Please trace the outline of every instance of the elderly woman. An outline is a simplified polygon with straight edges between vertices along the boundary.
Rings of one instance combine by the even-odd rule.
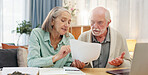
[[[74,39],[73,35],[69,33],[68,32],[70,25],[71,19],[71,15],[68,10],[64,9],[66,8],[58,7],[54,7],[49,13],[42,25],[42,28],[38,28],[34,29],[33,30],[31,33],[29,43],[29,47],[28,61],[28,66],[31,67],[51,67],[60,68],[64,66],[73,66],[78,68],[82,68],[86,65],[84,63],[79,61],[79,60],[72,61],[71,52],[70,54],[71,50],[69,44],[69,40],[72,39]]]

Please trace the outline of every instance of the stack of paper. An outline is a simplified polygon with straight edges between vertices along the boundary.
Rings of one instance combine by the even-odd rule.
[[[64,69],[62,68],[40,68],[39,71],[39,75],[59,75],[62,74],[60,75],[65,74]]]
[[[39,71],[39,75],[85,75],[85,73],[84,73],[80,70],[74,67],[65,67],[63,68],[40,68]]]

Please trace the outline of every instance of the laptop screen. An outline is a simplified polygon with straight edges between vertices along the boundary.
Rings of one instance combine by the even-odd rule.
[[[148,43],[136,43],[134,54],[132,62],[130,75],[148,75]]]

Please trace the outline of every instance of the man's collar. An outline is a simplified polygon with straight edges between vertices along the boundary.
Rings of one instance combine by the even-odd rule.
[[[105,42],[110,42],[110,30],[111,29],[107,28],[108,30],[105,40]]]

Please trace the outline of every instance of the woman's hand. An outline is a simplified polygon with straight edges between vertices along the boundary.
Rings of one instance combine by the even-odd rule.
[[[85,63],[78,60],[74,60],[76,61],[73,61],[71,65],[72,67],[83,68],[85,67]]]
[[[70,45],[66,45],[68,46],[62,46],[60,52],[59,50],[58,54],[54,55],[52,59],[53,61],[54,62],[55,62],[63,58],[69,53],[71,52]]]

